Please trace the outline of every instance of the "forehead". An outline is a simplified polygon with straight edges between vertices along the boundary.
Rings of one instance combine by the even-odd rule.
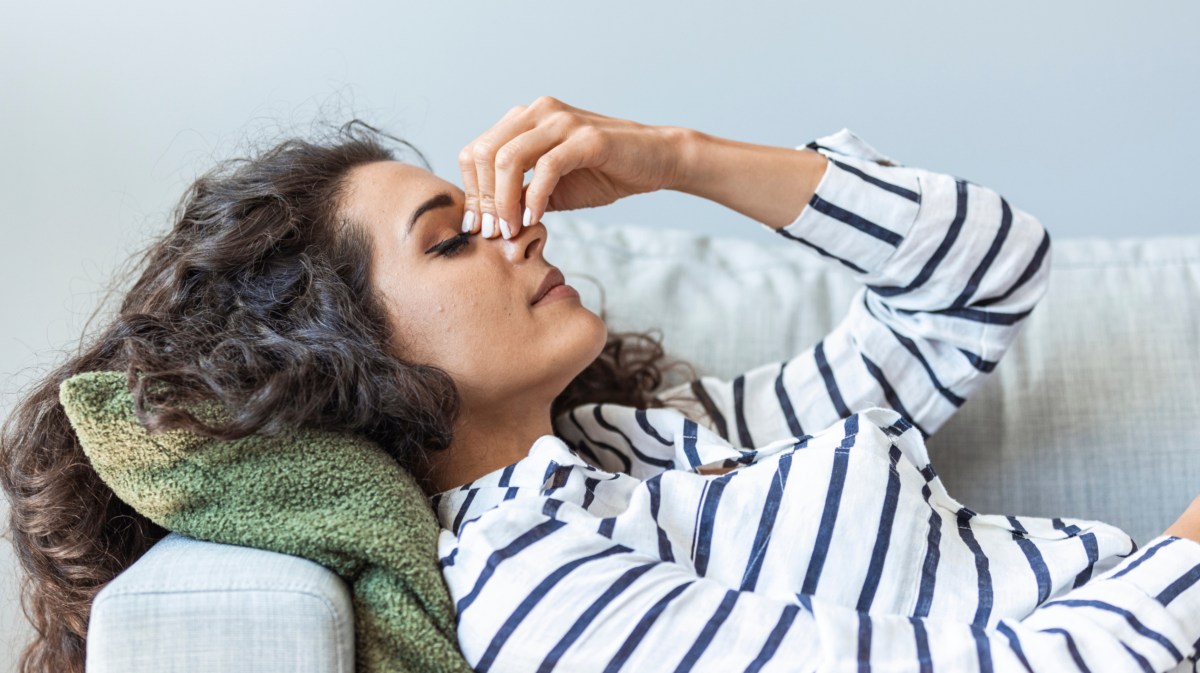
[[[455,195],[457,201],[462,201],[462,190],[453,184],[420,167],[397,161],[380,161],[354,167],[347,176],[347,191],[343,206],[349,216],[375,221],[403,221],[406,225],[408,216],[427,199],[439,192],[445,191]]]

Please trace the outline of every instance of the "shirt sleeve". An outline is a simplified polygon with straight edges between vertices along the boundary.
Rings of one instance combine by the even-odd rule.
[[[641,554],[581,525],[563,522],[535,509],[507,508],[505,526],[488,526],[482,517],[465,528],[453,558],[442,562],[456,607],[460,647],[474,671],[566,671],[614,673],[618,671],[814,671],[821,673],[872,671],[981,671],[1029,673],[1033,671],[1167,672],[1185,659],[1195,660],[1200,632],[1200,543],[1161,535],[1104,574],[1040,606],[1024,618],[1001,617],[989,624],[889,614],[871,614],[800,593],[792,600],[737,590],[696,574],[686,566]]]
[[[826,427],[856,411],[875,406],[891,408],[905,415],[927,439],[985,382],[1048,287],[1050,268],[1050,235],[1035,217],[1011,204],[992,189],[947,174],[900,165],[845,128],[796,149],[821,152],[829,159],[813,196],[793,222],[778,230],[763,225],[861,281],[843,319],[821,340],[787,360],[764,363],[729,380],[706,375],[658,393],[659,400],[680,402],[696,418],[732,443],[752,448],[789,436],[800,436]]]

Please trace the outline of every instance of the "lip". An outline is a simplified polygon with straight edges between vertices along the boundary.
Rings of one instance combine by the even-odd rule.
[[[565,278],[561,271],[556,267],[551,267],[550,271],[546,275],[531,299],[530,305],[535,304],[548,292],[556,286],[565,284]]]

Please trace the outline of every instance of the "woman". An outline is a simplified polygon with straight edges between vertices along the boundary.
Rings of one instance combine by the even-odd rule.
[[[729,141],[678,127],[655,127],[597,115],[544,97],[515,109],[461,152],[464,191],[418,167],[398,162],[371,127],[352,123],[327,142],[288,141],[249,160],[225,164],[197,180],[181,201],[172,230],[151,246],[113,324],[25,398],[5,424],[0,457],[18,554],[30,579],[27,602],[40,635],[22,657],[23,671],[81,671],[89,603],[100,588],[166,533],[114,497],[90,468],[58,403],[58,383],[81,370],[128,369],[143,373],[138,397],[152,378],[176,384],[154,424],[231,438],[303,423],[361,433],[376,440],[421,481],[444,527],[439,543],[443,571],[458,609],[460,645],[476,670],[833,670],[841,666],[953,670],[1066,670],[1084,658],[1092,670],[1167,670],[1194,654],[1200,621],[1200,497],[1166,532],[1139,551],[1122,531],[1100,522],[975,514],[949,498],[930,466],[922,444],[985,379],[1046,287],[1049,237],[1037,221],[979,185],[896,164],[844,129],[799,151]],[[864,283],[844,321],[821,342],[787,362],[766,364],[728,382],[706,376],[662,391],[662,346],[644,336],[611,334],[543,257],[545,212],[600,205],[657,189],[676,189],[727,205],[855,273]],[[170,408],[212,396],[244,412],[227,426],[207,429],[170,414]]]

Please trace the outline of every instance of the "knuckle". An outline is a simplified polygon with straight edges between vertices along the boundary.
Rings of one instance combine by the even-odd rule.
[[[465,169],[473,167],[475,162],[475,158],[473,146],[466,146],[460,150],[457,160],[461,168]]]
[[[547,153],[537,160],[535,168],[535,175],[545,175],[548,173],[556,172],[559,162],[556,153]]]
[[[520,149],[512,144],[503,146],[496,154],[495,159],[495,165],[499,168],[509,168],[515,165]]]
[[[559,109],[552,112],[545,117],[548,123],[558,127],[565,128],[569,127],[574,122],[574,117],[569,111]]]
[[[482,143],[478,143],[473,147],[472,154],[473,162],[477,165],[487,165],[490,161],[494,153],[492,149],[488,144]]]
[[[505,116],[511,116],[519,114],[527,109],[525,105],[516,105],[509,109]]]
[[[531,107],[555,109],[561,109],[561,101],[560,101],[553,97],[548,95],[541,95],[533,101]]]
[[[580,140],[590,144],[598,144],[604,141],[604,134],[596,127],[592,125],[584,125],[578,129],[577,133]]]

